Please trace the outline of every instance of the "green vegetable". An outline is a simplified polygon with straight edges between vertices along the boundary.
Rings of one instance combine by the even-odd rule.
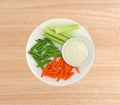
[[[62,40],[55,37],[49,34],[44,32],[43,35],[48,38],[62,45],[64,44],[64,40],[63,42]]]
[[[49,63],[51,60],[49,59],[50,57],[59,56],[61,55],[61,52],[59,50],[50,39],[46,38],[42,39],[37,39],[35,45],[33,45],[31,49],[29,49],[31,50],[27,52],[33,57],[33,58],[37,64],[37,67],[39,67],[43,69],[45,64]]]
[[[40,45],[42,46],[37,47],[36,51],[37,50],[39,53],[45,46],[45,44]]]
[[[41,43],[37,43],[30,49],[31,51],[35,49],[39,46],[40,46]]]
[[[41,67],[43,70],[44,65],[50,62],[51,62],[51,60],[47,60],[43,62],[41,62],[41,63],[37,65],[37,67]]]
[[[61,53],[57,52],[59,53],[50,54],[49,52],[48,56],[52,56],[52,57],[56,56],[60,57],[58,56],[61,56]]]
[[[66,41],[70,38],[73,38],[75,36],[72,34],[68,32],[79,28],[79,25],[77,24],[64,25],[60,25],[56,23],[52,23],[50,27],[46,27],[43,31],[43,35],[48,38],[62,45],[63,45],[65,41]]]
[[[43,39],[38,39],[35,41],[42,44],[46,44],[48,42]]]
[[[40,60],[43,61],[49,60],[48,59],[52,56],[47,56],[49,55],[45,56]]]
[[[64,25],[60,25],[56,24],[55,27],[55,31],[57,35],[59,33],[71,31],[79,28],[79,25],[77,24]]]
[[[50,45],[54,47],[55,46],[53,42],[49,39],[48,38],[44,38]]]
[[[60,34],[62,34],[62,35],[68,38],[73,38],[75,36],[67,32],[64,32]]]
[[[47,26],[44,30],[44,32],[50,34],[50,35],[63,41],[66,41],[67,39],[67,38],[60,34],[56,34],[55,31],[54,31],[49,28]]]
[[[40,53],[33,51],[29,51],[28,53],[37,57],[37,58],[41,58],[41,57]]]
[[[50,29],[55,31],[56,33],[56,34],[70,31],[74,30],[79,28],[79,25],[78,24],[74,24],[64,25],[60,25],[56,23],[52,23],[50,27]]]
[[[52,23],[50,27],[50,29],[55,31],[55,25],[58,23]]]
[[[64,32],[60,33],[60,34],[68,38],[70,38],[74,37],[74,35],[69,33],[70,32]],[[57,24],[56,23],[52,23],[50,27],[51,30],[55,31],[55,27]]]
[[[36,61],[37,65],[41,64],[40,60],[34,56],[32,54],[33,59]]]
[[[60,51],[56,49],[57,50],[52,50],[52,49],[47,52],[49,53],[60,52]]]
[[[43,45],[46,47],[42,47],[38,49],[39,52],[48,51],[51,47],[52,49],[52,47],[48,45],[48,46]]]

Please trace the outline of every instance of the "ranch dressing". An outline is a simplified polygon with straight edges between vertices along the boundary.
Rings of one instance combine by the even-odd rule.
[[[66,46],[64,50],[65,50],[65,55],[67,60],[73,64],[78,65],[84,61],[88,56],[88,48],[85,43],[79,40],[71,40]]]

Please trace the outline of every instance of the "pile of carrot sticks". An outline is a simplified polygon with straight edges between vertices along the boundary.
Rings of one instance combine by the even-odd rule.
[[[74,67],[67,64],[63,59],[61,56],[58,61],[57,59],[59,58],[56,57],[54,57],[53,61],[51,63],[47,64],[43,71],[41,75],[41,77],[46,76],[53,78],[57,78],[56,82],[57,81],[60,81],[62,79],[67,80],[74,75],[74,74],[73,70],[72,72],[73,68],[75,68],[75,69],[79,74],[80,72],[80,71],[78,67]]]

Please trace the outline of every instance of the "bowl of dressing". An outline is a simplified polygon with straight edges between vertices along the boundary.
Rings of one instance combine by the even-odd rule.
[[[66,41],[62,48],[62,54],[63,58],[69,65],[74,66],[78,66],[85,65],[88,61],[89,63],[89,59],[91,55],[91,44],[90,44],[88,39],[83,37],[79,38],[72,38]]]

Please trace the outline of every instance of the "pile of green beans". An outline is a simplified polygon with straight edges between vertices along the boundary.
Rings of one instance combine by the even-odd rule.
[[[61,56],[61,52],[60,51],[54,44],[50,39],[46,38],[42,39],[37,39],[36,42],[28,52],[33,58],[36,62],[37,63],[37,67],[39,67],[43,69],[45,67],[43,66],[47,64],[52,61],[49,59],[52,57],[56,57],[54,56],[58,57]]]

